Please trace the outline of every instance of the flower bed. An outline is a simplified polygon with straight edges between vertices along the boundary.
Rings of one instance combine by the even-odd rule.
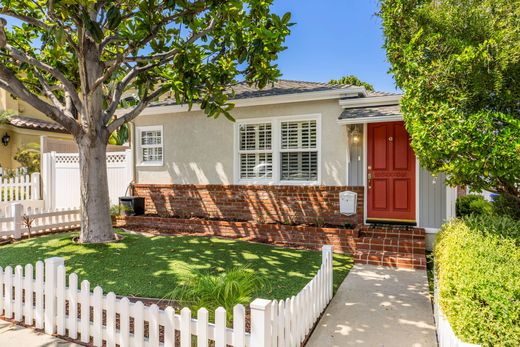
[[[194,218],[188,219],[164,217],[136,216],[116,217],[116,226],[121,227],[144,229],[148,231],[160,231],[165,233],[184,234],[192,234],[210,236],[217,236],[244,239],[306,249],[320,249],[324,245],[332,245],[335,252],[344,253],[353,253],[355,249],[355,239],[357,235],[357,230],[338,227],[320,227],[301,225],[268,224],[200,219]]]

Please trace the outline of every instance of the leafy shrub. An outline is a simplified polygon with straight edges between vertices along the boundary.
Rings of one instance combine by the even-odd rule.
[[[505,194],[500,194],[495,197],[493,204],[494,212],[499,215],[505,215],[510,217],[516,220],[520,220],[520,200],[511,195]]]
[[[493,213],[493,205],[489,202],[484,199],[481,195],[473,194],[457,197],[456,206],[456,213],[458,217],[468,216],[473,214],[482,215],[489,215]]]
[[[191,269],[187,272],[188,274],[179,287],[174,290],[168,295],[169,299],[175,300],[182,305],[197,309],[204,307],[208,309],[210,317],[213,318],[215,310],[220,306],[226,309],[228,322],[231,319],[234,307],[238,304],[247,305],[252,301],[253,295],[266,286],[266,282],[247,266],[243,266],[219,273],[214,273],[199,271]]]
[[[474,216],[446,223],[439,234],[435,248],[435,269],[438,280],[440,305],[457,336],[467,342],[489,346],[520,346],[520,222],[501,216]]]
[[[40,145],[37,143],[28,143],[17,150],[13,158],[20,163],[22,167],[27,168],[27,173],[29,174],[40,171]]]
[[[109,212],[111,216],[113,218],[121,215],[125,213],[133,213],[133,209],[125,205],[119,204],[115,204],[111,206]]]

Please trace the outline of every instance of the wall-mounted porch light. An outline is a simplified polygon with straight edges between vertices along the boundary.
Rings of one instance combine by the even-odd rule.
[[[10,141],[10,137],[7,133],[7,131],[2,138],[2,143],[4,146],[8,146],[8,145]]]
[[[352,144],[357,144],[359,143],[361,139],[361,135],[359,130],[358,129],[355,125],[351,131],[351,140]]]

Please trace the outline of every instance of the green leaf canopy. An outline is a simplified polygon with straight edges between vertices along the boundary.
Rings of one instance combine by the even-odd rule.
[[[451,184],[469,185],[476,190],[485,189],[509,194],[520,198],[520,0],[383,0],[380,14],[383,20],[386,51],[398,86],[405,91],[402,104],[405,121],[412,138],[412,145],[422,165],[435,173],[442,172],[446,173]]]

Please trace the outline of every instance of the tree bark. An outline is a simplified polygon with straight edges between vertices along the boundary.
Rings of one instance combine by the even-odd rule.
[[[81,180],[80,186],[81,196],[81,226],[80,243],[99,243],[114,240],[114,235],[109,210],[110,206],[108,184],[106,157],[106,143],[103,138],[95,137],[88,139],[82,139],[79,145],[79,161]]]

